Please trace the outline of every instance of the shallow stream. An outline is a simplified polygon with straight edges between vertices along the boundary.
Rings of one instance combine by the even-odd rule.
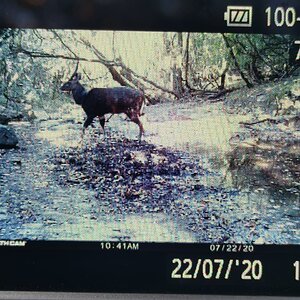
[[[221,103],[206,105],[199,105],[192,103],[171,105],[167,104],[147,107],[146,113],[142,118],[146,131],[145,142],[166,148],[180,154],[183,160],[197,161],[206,172],[200,177],[198,186],[205,187],[190,194],[183,194],[172,203],[172,213],[168,214],[163,211],[151,212],[146,210],[136,213],[127,211],[117,212],[111,209],[114,198],[109,203],[95,198],[94,191],[81,184],[66,186],[61,185],[57,179],[61,174],[54,174],[55,166],[51,159],[59,152],[71,147],[82,152],[87,145],[93,145],[96,133],[101,130],[95,121],[95,128],[90,128],[85,137],[84,146],[80,145],[81,122],[83,115],[80,109],[74,109],[74,114],[65,116],[58,120],[37,121],[35,125],[25,122],[14,123],[13,125],[20,138],[19,149],[1,150],[0,167],[0,239],[81,240],[124,240],[166,242],[247,242],[284,244],[289,243],[300,243],[300,228],[299,189],[274,185],[260,173],[245,165],[232,171],[230,166],[234,153],[230,142],[234,136],[243,132],[238,122],[248,120],[249,116],[229,114],[225,112]],[[130,139],[135,139],[138,134],[138,127],[134,124],[126,121],[124,116],[113,116],[107,125],[106,138],[99,134],[97,143],[109,143],[110,136],[125,136]]]

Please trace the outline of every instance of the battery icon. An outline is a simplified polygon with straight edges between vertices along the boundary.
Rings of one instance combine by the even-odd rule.
[[[252,27],[253,6],[229,6],[228,5],[227,10],[224,14],[224,20],[227,21],[227,26],[230,27]]]

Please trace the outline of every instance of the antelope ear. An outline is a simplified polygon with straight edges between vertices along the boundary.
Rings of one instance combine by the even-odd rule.
[[[80,80],[79,79],[79,75],[80,74],[76,73],[72,76],[71,80],[74,81]]]
[[[81,78],[81,73],[77,73],[77,80],[81,80],[82,76]]]

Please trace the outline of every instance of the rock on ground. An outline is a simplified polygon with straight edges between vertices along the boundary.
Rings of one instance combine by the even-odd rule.
[[[14,130],[8,126],[0,125],[0,148],[15,148],[18,143],[18,139]]]

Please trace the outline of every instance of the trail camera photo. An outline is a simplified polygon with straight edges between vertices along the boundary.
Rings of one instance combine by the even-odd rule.
[[[136,241],[141,242],[283,244],[300,244],[300,61],[296,59],[299,48],[293,36],[279,35],[220,33],[155,32],[76,30],[33,29],[0,29],[0,240]]]

